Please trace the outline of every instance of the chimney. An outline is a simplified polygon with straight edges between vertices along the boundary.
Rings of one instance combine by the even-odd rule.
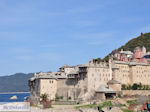
[[[90,62],[92,64],[94,64],[94,59],[92,58]]]

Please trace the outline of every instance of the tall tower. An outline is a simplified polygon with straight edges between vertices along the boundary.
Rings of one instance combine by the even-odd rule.
[[[112,69],[112,65],[113,61],[112,63],[113,59],[110,55],[109,57],[109,66],[110,76],[110,80],[112,80],[113,76]]]
[[[143,45],[142,50],[143,55],[147,54],[146,53],[146,49]]]

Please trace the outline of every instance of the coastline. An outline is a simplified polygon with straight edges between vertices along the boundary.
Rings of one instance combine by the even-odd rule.
[[[29,92],[0,92],[0,94],[14,94],[27,93],[31,93]]]

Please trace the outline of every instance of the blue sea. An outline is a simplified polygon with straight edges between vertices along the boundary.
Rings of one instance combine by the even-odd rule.
[[[22,102],[26,100],[28,97],[29,99],[30,93],[0,93],[0,102]],[[16,95],[18,99],[16,100],[11,100],[10,98],[15,95]]]

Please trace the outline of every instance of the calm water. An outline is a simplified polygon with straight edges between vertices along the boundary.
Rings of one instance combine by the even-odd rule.
[[[30,96],[30,93],[8,93],[6,94],[0,94],[0,102],[23,102],[26,98]],[[11,100],[9,99],[13,96],[15,95],[19,98],[16,100]]]

